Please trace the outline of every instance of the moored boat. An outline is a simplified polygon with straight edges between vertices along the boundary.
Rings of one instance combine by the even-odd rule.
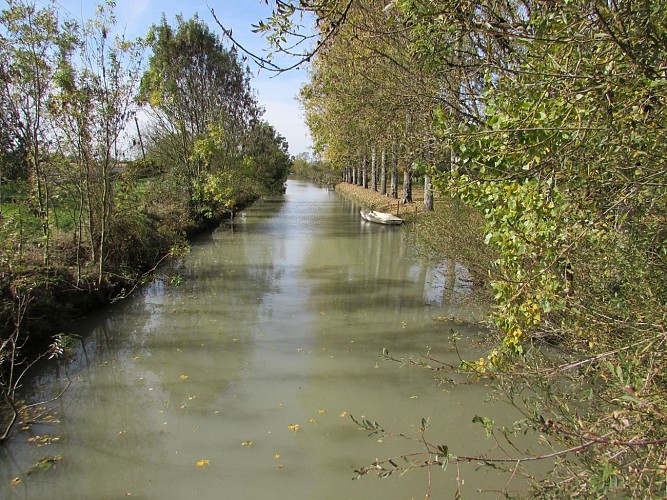
[[[400,225],[403,221],[400,217],[390,214],[381,212],[361,210],[360,213],[362,218],[367,221],[381,224],[390,225]]]

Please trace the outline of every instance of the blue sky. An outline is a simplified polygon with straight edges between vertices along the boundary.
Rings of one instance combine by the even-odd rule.
[[[268,7],[263,0],[219,0],[199,1],[177,0],[116,0],[116,15],[119,29],[124,29],[128,38],[144,37],[151,25],[159,23],[164,12],[169,23],[175,24],[175,15],[182,14],[186,20],[198,14],[200,19],[209,24],[213,33],[221,33],[210,12],[211,7],[225,28],[232,29],[234,37],[251,51],[263,54],[268,45],[261,35],[252,33],[252,25],[271,15],[271,6],[274,2],[270,0]],[[271,124],[288,140],[291,154],[295,155],[309,150],[311,142],[299,103],[295,99],[301,86],[307,79],[307,73],[305,69],[294,70],[276,75],[251,65],[254,76],[251,82],[252,87],[256,90],[259,102],[266,110],[264,117]],[[98,2],[94,0],[56,0],[56,5],[64,15],[80,19],[89,19],[93,15]],[[46,4],[48,0],[35,0],[39,4]]]

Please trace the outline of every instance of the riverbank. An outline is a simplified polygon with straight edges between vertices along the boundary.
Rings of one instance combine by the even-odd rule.
[[[343,182],[334,186],[337,193],[370,209],[399,215],[404,219],[414,241],[423,258],[430,260],[440,260],[447,259],[462,263],[469,269],[473,278],[475,288],[481,297],[490,299],[488,277],[491,264],[496,257],[484,241],[484,222],[482,216],[459,200],[446,195],[434,193],[434,212],[425,212],[423,203],[424,187],[418,184],[413,185],[413,202],[406,204],[375,191]]]
[[[42,354],[54,340],[54,335],[67,332],[67,324],[93,310],[121,299],[151,280],[157,267],[166,260],[176,257],[186,251],[191,238],[214,228],[231,215],[229,210],[212,210],[205,216],[193,216],[187,206],[162,196],[154,183],[145,182],[141,190],[137,190],[131,209],[115,215],[119,220],[110,227],[105,245],[104,269],[100,273],[100,265],[92,261],[89,245],[67,232],[66,217],[59,217],[63,227],[55,226],[50,236],[47,262],[36,217],[27,210],[24,191],[1,204],[1,214],[5,223],[0,240],[3,244],[3,251],[0,256],[0,337],[3,341],[3,352],[13,337],[20,346],[21,355],[30,358]],[[18,237],[10,231],[14,225],[21,230]],[[255,200],[248,199],[236,209],[247,206]],[[60,210],[66,215],[66,207]]]

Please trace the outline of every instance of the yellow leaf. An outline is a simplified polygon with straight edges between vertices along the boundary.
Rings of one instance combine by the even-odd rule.
[[[320,414],[325,414],[325,410],[323,409],[319,409],[318,412]]]
[[[16,477],[11,480],[11,485],[13,486],[17,486],[21,484],[22,482],[21,478],[20,477]]]
[[[276,453],[274,456],[274,459],[280,459],[281,457],[280,453]]]
[[[288,427],[288,429],[292,430],[292,431],[296,432],[300,429],[300,425],[295,423],[291,423]]]
[[[180,375],[179,379],[182,380],[186,380],[190,377],[188,376],[183,374],[181,375]]]
[[[196,466],[202,468],[210,465],[210,460],[206,459],[202,459],[196,462]]]
[[[311,423],[316,423],[316,419],[314,418],[310,418],[309,421]]]
[[[347,416],[347,412],[345,411],[343,411],[340,415],[340,417],[345,417]]]
[[[242,446],[248,446],[248,447],[253,445],[254,444],[252,440],[248,440],[241,443]]]

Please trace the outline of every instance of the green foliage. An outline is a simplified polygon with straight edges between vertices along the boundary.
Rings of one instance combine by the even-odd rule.
[[[292,166],[292,161],[289,156],[287,141],[271,125],[264,121],[259,121],[254,124],[244,139],[244,147],[243,151],[251,177],[255,179],[259,186],[258,194],[262,195],[266,194],[273,195],[282,193],[283,187]]]
[[[649,2],[568,0],[562,2],[410,0],[348,2],[322,1],[289,4],[283,18],[305,11],[316,15],[321,41],[314,53],[312,81],[302,90],[302,98],[318,149],[339,168],[364,163],[366,144],[403,137],[402,164],[430,165],[435,185],[478,211],[484,221],[485,240],[495,258],[490,266],[495,306],[491,318],[504,340],[487,358],[464,365],[477,373],[495,376],[501,388],[526,414],[526,422],[563,446],[565,451],[553,454],[555,483],[543,482],[541,494],[558,497],[665,496],[665,428],[655,422],[666,415],[664,344],[665,304],[667,300],[667,178],[665,133],[667,90],[664,63],[667,58],[667,3],[663,0]],[[558,344],[573,360],[556,362],[534,349],[543,340]],[[369,469],[389,474],[394,465],[376,461]],[[283,34],[288,21],[260,26]]]
[[[159,164],[170,166],[171,174],[182,181],[193,213],[208,217],[217,216],[220,209],[230,209],[253,198],[253,194],[245,193],[243,180],[248,178],[247,165],[240,151],[246,137],[260,113],[249,86],[249,73],[242,66],[235,51],[226,49],[216,35],[196,17],[187,21],[178,16],[174,28],[163,18],[161,23],[152,27],[146,39],[153,52],[141,81],[139,100],[150,107],[153,117],[149,137],[149,156]]]

